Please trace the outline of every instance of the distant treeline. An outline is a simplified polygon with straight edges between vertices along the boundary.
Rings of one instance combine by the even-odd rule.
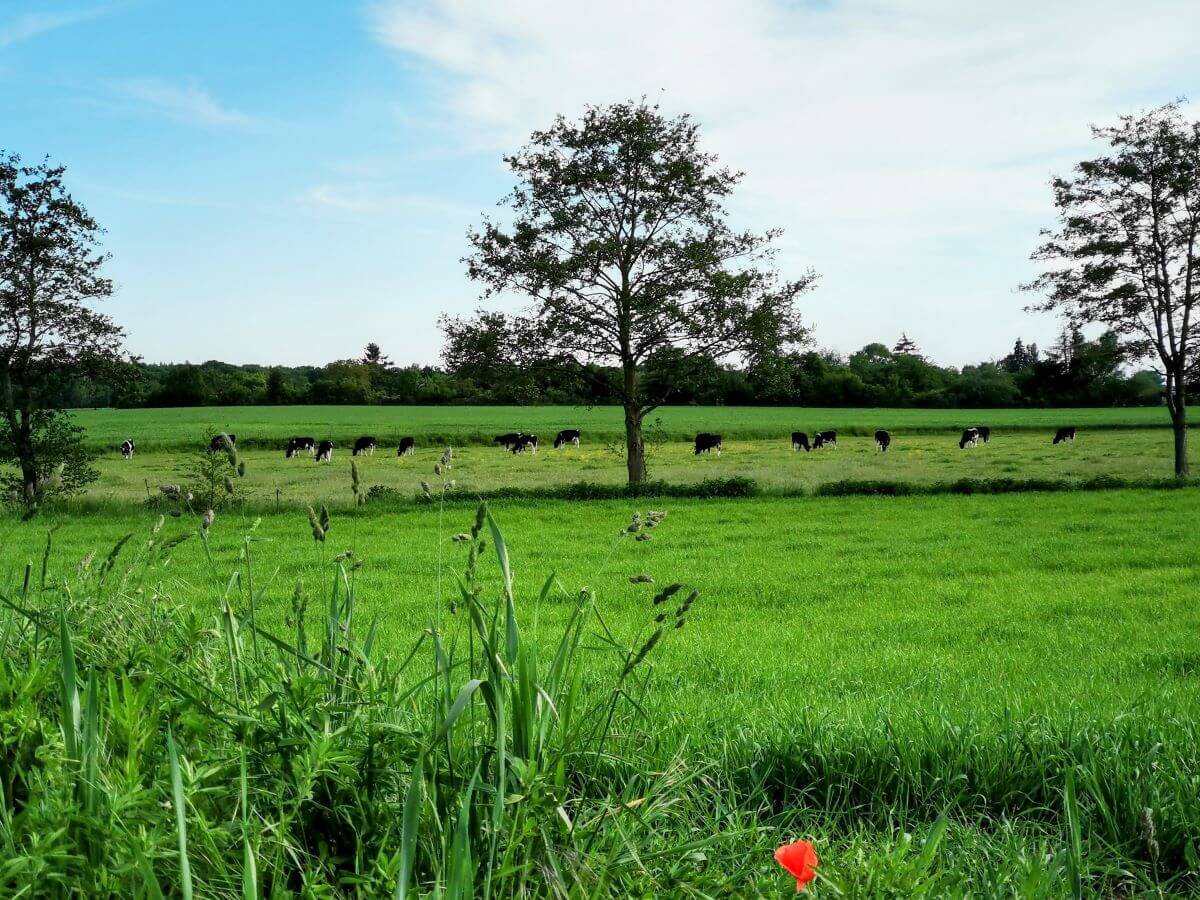
[[[926,359],[906,337],[891,348],[875,342],[846,357],[830,351],[802,351],[748,367],[724,366],[708,360],[676,361],[667,371],[670,404],[952,408],[1131,406],[1160,404],[1163,380],[1153,371],[1124,372],[1116,337],[1108,334],[1089,342],[1077,332],[1067,332],[1049,353],[1018,340],[1010,353],[997,360],[956,368],[939,366]],[[330,404],[445,405],[606,404],[619,403],[617,370],[565,361],[519,365],[498,362],[449,368],[393,365],[375,348],[361,360],[340,360],[321,366],[232,365],[220,362],[136,365],[128,378],[106,382],[66,380],[58,389],[57,405],[64,407],[176,407],[242,405]],[[656,377],[652,366],[646,377]]]

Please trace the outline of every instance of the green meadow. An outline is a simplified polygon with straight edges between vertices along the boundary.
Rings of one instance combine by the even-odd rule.
[[[996,431],[988,444],[961,450],[956,433],[894,432],[891,449],[880,454],[870,436],[843,434],[836,447],[809,452],[792,451],[788,435],[772,440],[726,440],[722,453],[694,454],[691,443],[679,440],[658,442],[649,448],[649,478],[675,484],[694,484],[708,479],[751,478],[763,491],[780,493],[808,491],[830,482],[880,480],[920,485],[961,479],[1034,478],[1075,481],[1108,476],[1135,480],[1167,477],[1171,471],[1172,447],[1168,429],[1143,429],[1082,431],[1076,441],[1053,445],[1049,434],[1031,431]],[[589,444],[557,450],[545,445],[536,453],[513,454],[497,447],[470,444],[455,447],[452,497],[466,497],[508,489],[535,490],[560,487],[581,481],[616,486],[626,481],[624,458],[614,444]],[[307,455],[285,460],[282,450],[251,449],[240,452],[248,467],[244,487],[260,505],[350,504],[350,451],[336,449],[331,464],[317,463]],[[156,494],[160,484],[178,482],[184,451],[139,451],[130,461],[108,452],[99,462],[101,478],[89,493],[94,500],[137,501]],[[382,485],[408,498],[417,496],[445,447],[426,443],[409,456],[397,458],[394,447],[383,446],[371,456],[358,457],[360,476],[367,486]],[[1192,458],[1200,465],[1200,441],[1191,448]]]
[[[0,862],[0,892],[174,895],[186,872],[198,896],[324,896],[437,895],[784,897],[795,891],[771,857],[780,842],[808,838],[821,858],[816,896],[1184,896],[1200,890],[1200,727],[1199,490],[1114,489],[965,496],[811,496],[823,484],[871,480],[922,485],[959,479],[1148,480],[1170,475],[1170,435],[1155,410],[988,411],[668,409],[650,457],[651,477],[673,484],[750,477],[762,492],[747,499],[489,500],[495,534],[470,498],[507,489],[622,481],[613,410],[297,409],[80,413],[102,455],[92,491],[28,521],[0,517],[0,691],[5,698],[0,786],[13,801],[0,841],[23,851]],[[238,431],[247,504],[219,510],[210,527],[144,500],[179,475],[209,426]],[[347,451],[324,466],[271,445],[289,433],[398,435],[412,423],[419,451],[400,460],[386,446],[358,463],[361,490],[383,484],[401,501],[355,504]],[[584,446],[514,456],[477,439],[513,426],[550,433],[556,424],[582,424]],[[791,425],[843,431],[836,450],[792,452]],[[724,453],[695,458],[684,436],[700,426],[728,434]],[[959,451],[953,429],[976,421],[994,428],[990,444]],[[1052,446],[1048,429],[1068,421],[1081,429],[1075,443]],[[107,448],[128,427],[139,441],[133,461]],[[878,423],[893,431],[893,449],[879,454],[868,435]],[[450,469],[435,477],[446,436],[458,434]],[[435,502],[408,502],[431,481]]]
[[[773,498],[669,501],[649,541],[627,533],[631,502],[495,502],[491,511],[506,537],[522,639],[550,649],[574,618],[579,589],[594,592],[596,618],[580,638],[578,691],[601,693],[654,628],[655,592],[677,580],[698,593],[681,629],[671,629],[639,669],[636,709],[615,720],[603,757],[576,759],[575,816],[600,778],[610,796],[651,803],[654,813],[592,820],[586,850],[561,835],[550,843],[579,855],[557,875],[581,894],[785,896],[792,890],[771,861],[773,846],[796,835],[814,840],[822,862],[819,896],[1071,896],[1077,883],[1104,897],[1190,893],[1200,804],[1196,781],[1200,613],[1193,602],[1200,585],[1194,529],[1200,492],[1180,490],[953,497]],[[192,521],[111,507],[4,524],[6,599],[47,613],[94,594],[76,640],[80,659],[131,674],[161,665],[203,681],[223,656],[230,622],[254,621],[276,638],[295,634],[298,584],[313,597],[302,617],[315,636],[326,626],[334,555],[350,566],[355,606],[346,634],[369,634],[375,667],[396,666],[431,629],[463,656],[476,638],[456,579],[469,565],[471,506],[335,510],[321,543],[298,508],[260,517],[223,512],[202,541]],[[223,836],[239,813],[209,800],[237,773],[200,709],[220,705],[198,688],[180,687],[182,741],[199,760],[182,769],[191,821],[193,874],[214,895],[241,878],[242,850]],[[161,760],[161,785],[113,798],[142,829],[111,846],[137,845],[168,878],[179,871],[174,820],[161,812],[169,789],[169,761]],[[252,840],[266,870],[274,848],[299,839],[269,793],[272,752],[250,765],[262,782]],[[113,716],[103,752],[116,773],[130,764],[127,686],[116,680],[97,703]],[[357,862],[359,883],[380,891],[395,881],[400,834],[385,829],[383,858]],[[479,558],[479,578],[489,604],[504,581],[490,551]],[[310,747],[314,778],[351,779],[351,773]],[[326,872],[336,854],[304,845],[306,872]],[[140,766],[162,738],[149,707]],[[53,837],[33,859],[47,874],[56,870]],[[256,632],[245,632],[237,665],[250,670]],[[279,728],[268,692],[255,729]],[[297,660],[282,653],[253,677],[289,670]],[[348,828],[357,812],[331,808],[327,813]],[[449,672],[455,694],[473,667]],[[9,697],[22,697],[16,672],[9,668]],[[6,641],[22,626],[9,606]],[[1153,842],[1145,836],[1144,810],[1152,810]],[[42,592],[26,587],[26,562]],[[45,647],[59,647],[52,627]]]
[[[511,407],[318,406],[76,410],[75,415],[92,445],[113,452],[125,438],[134,437],[141,450],[190,448],[205,435],[224,430],[235,433],[246,448],[282,448],[292,434],[335,440],[346,450],[359,435],[370,434],[394,448],[400,436],[415,436],[420,444],[488,444],[496,434],[517,430],[535,433],[548,444],[559,429],[580,428],[587,444],[623,440],[623,412],[616,406],[579,407],[559,406]],[[663,407],[651,413],[646,422],[648,440],[689,440],[699,431],[716,431],[733,440],[786,439],[792,431],[836,430],[868,437],[880,428],[901,432],[951,432],[975,425],[1017,431],[1053,432],[1058,426],[1071,425],[1081,428],[1168,428],[1170,422],[1165,408],[1136,407],[1111,409],[868,409],[761,407],[688,407]]]

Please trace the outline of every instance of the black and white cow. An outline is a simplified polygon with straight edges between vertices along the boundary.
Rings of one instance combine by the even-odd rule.
[[[227,437],[231,447],[236,447],[237,436],[233,433],[229,433],[225,435],[219,434],[214,436],[210,441],[208,449],[211,453],[221,452],[226,449],[224,438]]]
[[[312,456],[315,452],[316,442],[313,437],[305,436],[297,436],[289,439],[285,452],[285,458],[293,458],[306,451]]]
[[[889,432],[885,430],[877,430],[874,436],[875,442],[878,448],[881,452],[886,452],[890,446],[891,440],[891,436]]]
[[[793,432],[791,436],[792,449],[795,451],[802,449],[807,453],[811,449],[806,432]]]
[[[579,430],[573,429],[568,429],[559,431],[554,441],[554,448],[558,449],[569,443],[576,447],[579,447],[581,435]]]
[[[536,453],[538,449],[538,436],[535,434],[518,433],[516,441],[511,445],[511,452],[515,454],[522,453],[528,450],[533,453]]]
[[[973,448],[977,447],[980,438],[980,434],[978,428],[973,427],[963,430],[959,443],[960,450],[968,447]]]
[[[812,446],[814,450],[819,448],[830,447],[836,448],[837,440],[837,436],[836,431],[822,431],[815,434],[814,440]]]
[[[334,449],[334,442],[330,440],[322,440],[316,447],[315,462],[331,462]]]
[[[124,440],[120,446],[120,453],[124,459],[131,459],[134,455],[136,447],[135,441],[131,438]]]
[[[352,451],[352,456],[358,456],[362,454],[373,456],[376,445],[376,439],[372,436],[361,436],[355,440]]]
[[[1076,427],[1059,427],[1053,440],[1053,444],[1057,445],[1061,442],[1066,441],[1074,442],[1076,435]]]
[[[979,436],[979,440],[986,444],[990,441],[990,435],[991,431],[989,426],[975,426]]]
[[[722,436],[718,434],[708,433],[699,433],[695,436],[694,447],[694,455],[698,455],[702,453],[708,453],[713,450],[716,450],[718,457],[721,453],[722,449]]]
[[[523,436],[521,432],[512,432],[504,434],[498,435],[492,440],[495,444],[499,445],[505,449],[511,449],[520,441]]]
[[[407,456],[412,455],[415,451],[415,440],[412,436],[401,437],[397,451],[397,456]]]

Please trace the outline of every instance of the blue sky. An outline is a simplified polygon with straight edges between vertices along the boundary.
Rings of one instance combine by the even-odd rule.
[[[35,160],[46,153],[69,167],[72,188],[104,225],[118,292],[108,309],[128,330],[130,349],[150,360],[300,363],[352,356],[374,339],[399,362],[433,362],[439,353],[438,313],[472,310],[478,291],[463,275],[464,232],[504,194],[509,182],[499,158],[557,112],[640,94],[699,118],[708,146],[748,176],[731,209],[738,225],[785,228],[780,264],[785,273],[813,266],[823,279],[801,306],[820,344],[846,351],[907,332],[938,361],[959,364],[1002,354],[1016,336],[1050,343],[1058,324],[1021,309],[1031,299],[1014,291],[1033,271],[1027,256],[1051,218],[1048,178],[1090,152],[1087,124],[1200,91],[1200,4],[1170,0],[983,4],[928,0],[613,2],[387,2],[112,0],[0,0],[0,147]]]

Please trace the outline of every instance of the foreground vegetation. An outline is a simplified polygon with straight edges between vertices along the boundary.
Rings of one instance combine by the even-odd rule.
[[[255,520],[222,513],[202,541],[189,518],[164,521],[127,509],[4,525],[3,693],[6,698],[2,877],[7,888],[131,896],[182,885],[184,854],[197,895],[255,890],[392,892],[410,864],[414,889],[483,894],[529,893],[782,895],[792,890],[770,859],[774,845],[800,835],[815,839],[822,861],[818,893],[948,896],[1187,893],[1196,867],[1197,675],[1200,653],[1193,547],[1159,536],[1185,533],[1200,511],[1200,494],[1184,491],[992,497],[769,499],[716,503],[674,501],[649,541],[628,533],[629,504],[496,503],[515,573],[512,632],[502,567],[452,536],[480,526],[469,506],[335,512],[321,544],[300,510]],[[666,636],[631,668],[664,609]],[[674,578],[687,586],[664,604],[652,600]],[[699,593],[676,631],[677,611],[693,589]],[[570,660],[552,668],[565,634]],[[451,572],[467,570],[465,596]]]

